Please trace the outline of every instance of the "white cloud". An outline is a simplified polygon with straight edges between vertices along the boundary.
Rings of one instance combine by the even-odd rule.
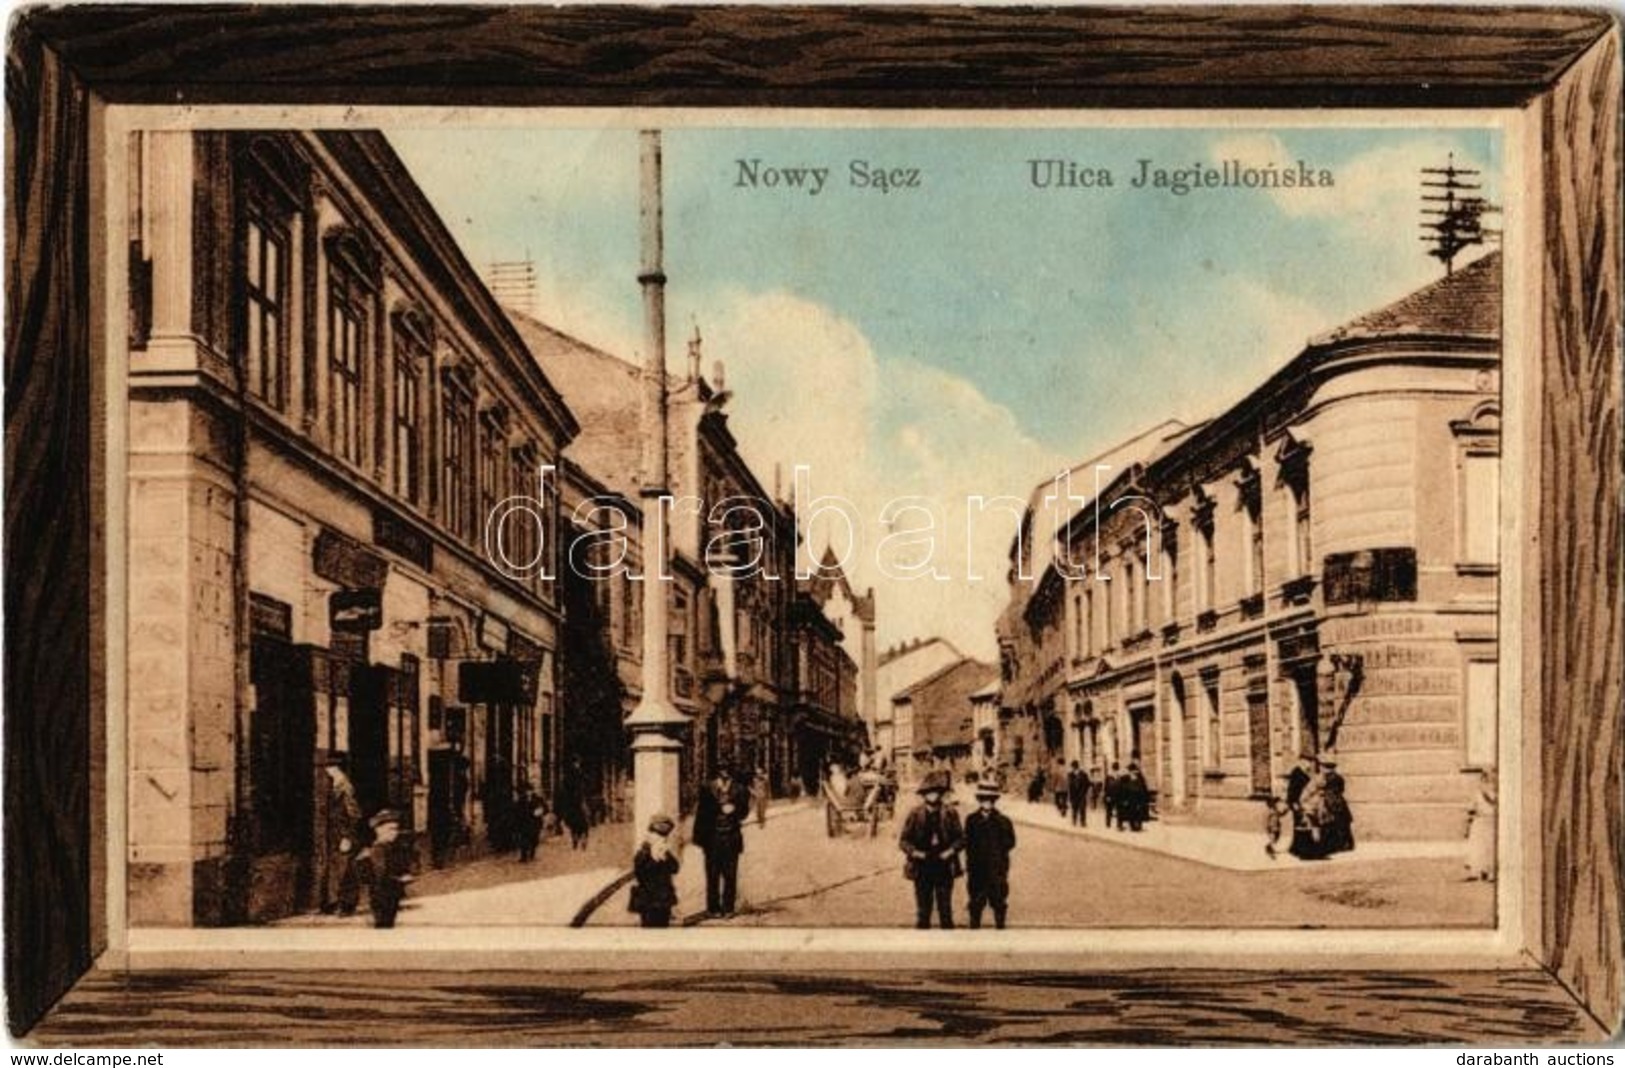
[[[707,355],[726,356],[729,388],[736,392],[729,419],[746,456],[766,482],[775,463],[782,464],[787,494],[794,465],[811,467],[811,495],[838,495],[852,501],[860,520],[860,550],[849,562],[848,571],[858,588],[873,584],[877,588],[879,638],[883,644],[906,637],[942,634],[968,653],[993,657],[993,625],[1006,600],[1005,555],[1016,521],[992,507],[969,524],[970,497],[1021,496],[1062,461],[1023,432],[1015,415],[963,378],[913,360],[879,358],[862,332],[827,308],[792,294],[735,292],[716,304],[724,310],[704,322]],[[889,503],[912,497],[931,515],[934,529],[930,564],[947,579],[889,577],[878,554],[889,531],[880,523]],[[805,549],[816,557],[838,531],[825,521],[811,524]],[[921,555],[887,557],[893,576]],[[906,516],[907,529],[918,529],[923,515],[918,509]]]

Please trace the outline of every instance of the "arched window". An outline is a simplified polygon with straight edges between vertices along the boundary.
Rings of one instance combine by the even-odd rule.
[[[433,323],[416,308],[405,307],[396,311],[393,318],[391,465],[394,493],[415,507],[423,504],[423,461],[424,381],[434,340]]]
[[[261,135],[237,142],[233,158],[236,186],[237,223],[234,258],[233,321],[235,355],[249,393],[279,411],[287,411],[291,400],[291,297],[296,259],[294,239],[308,184],[308,168],[277,136]]]
[[[326,236],[328,264],[328,306],[326,346],[328,385],[328,429],[330,446],[339,457],[359,467],[364,463],[366,444],[364,427],[368,416],[364,403],[371,351],[370,336],[374,298],[379,289],[381,277],[378,254],[369,241],[355,229],[341,225]]]

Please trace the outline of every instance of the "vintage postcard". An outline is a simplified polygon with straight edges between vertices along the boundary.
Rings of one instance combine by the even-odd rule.
[[[1530,112],[1507,106],[972,109],[158,102],[107,102],[89,129],[95,507],[102,557],[88,895],[111,969],[818,969],[823,967],[1082,972],[1146,967],[1526,969],[1551,888],[1541,827],[1551,743],[1528,695],[1541,684],[1540,478],[1542,267],[1551,218],[1536,190],[1548,145]]]
[[[132,123],[110,246],[126,288],[127,391],[109,399],[127,430],[126,792],[125,909],[130,929],[306,928],[429,945],[442,927],[956,928],[1496,928],[1502,793],[1516,794],[1517,731],[1502,728],[1503,421],[1509,230],[1509,145],[1496,116],[1236,121],[1188,115],[932,119],[759,113],[591,116],[383,116],[293,129]]]

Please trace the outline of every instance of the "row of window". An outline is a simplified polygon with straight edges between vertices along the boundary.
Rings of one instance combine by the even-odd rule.
[[[1172,623],[1177,620],[1181,576],[1180,529],[1171,522],[1163,524],[1155,571],[1146,546],[1126,550],[1120,557],[1117,577],[1107,568],[1098,579],[1076,583],[1071,605],[1072,647],[1074,657],[1090,656],[1147,632],[1155,622]],[[1246,598],[1260,597],[1264,593],[1265,567],[1262,498],[1256,469],[1248,469],[1238,483]],[[1191,528],[1196,536],[1195,610],[1198,616],[1218,609],[1218,561],[1213,499],[1199,492],[1193,503]],[[1288,567],[1294,576],[1307,575],[1312,568],[1310,485],[1306,463],[1300,461],[1287,477],[1293,520]],[[1151,584],[1162,585],[1160,620],[1153,620]]]
[[[318,425],[332,455],[359,470],[385,473],[384,488],[467,545],[483,544],[486,521],[501,500],[513,494],[537,495],[541,450],[511,430],[507,410],[498,402],[479,407],[479,390],[470,361],[456,359],[433,380],[435,330],[422,311],[402,307],[385,316],[380,257],[364,236],[343,225],[330,229],[320,244],[324,252],[313,265],[292,252],[307,217],[292,199],[277,194],[278,185],[249,167],[243,176],[238,203],[242,219],[236,257],[238,299],[235,318],[239,355],[251,394],[286,417],[314,405],[320,410]],[[306,271],[320,271],[324,312],[316,359],[294,368],[295,288]],[[517,565],[532,564],[542,547],[537,522],[521,516],[502,527],[503,555]],[[303,398],[293,395],[299,372],[312,370],[321,381],[306,383]],[[428,432],[434,412],[439,415],[433,436]]]

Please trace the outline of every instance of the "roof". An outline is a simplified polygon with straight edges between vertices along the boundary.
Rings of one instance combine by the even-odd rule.
[[[633,364],[516,310],[504,309],[534,359],[561,394],[582,428],[566,452],[587,472],[614,491],[636,496],[641,458],[641,395],[639,391],[640,369]]]
[[[1323,346],[1361,340],[1384,340],[1408,337],[1459,337],[1499,339],[1502,290],[1501,254],[1497,251],[1484,256],[1465,267],[1386,306],[1370,312],[1311,340],[1311,346]]]
[[[1293,414],[1295,405],[1301,405],[1304,391],[1335,370],[1341,358],[1356,354],[1350,351],[1390,346],[1398,353],[1424,351],[1431,354],[1450,352],[1472,361],[1499,360],[1502,287],[1502,254],[1494,251],[1451,274],[1311,340],[1304,349],[1243,398],[1197,428],[1173,449],[1156,458],[1153,478],[1186,477],[1190,468],[1217,454],[1217,445],[1230,435],[1257,432],[1257,421],[1267,414],[1278,421]]]
[[[960,656],[959,651],[947,638],[932,637],[922,639],[913,639],[897,646],[888,648],[881,653],[878,662],[879,666],[885,666],[893,662],[940,644]]]

